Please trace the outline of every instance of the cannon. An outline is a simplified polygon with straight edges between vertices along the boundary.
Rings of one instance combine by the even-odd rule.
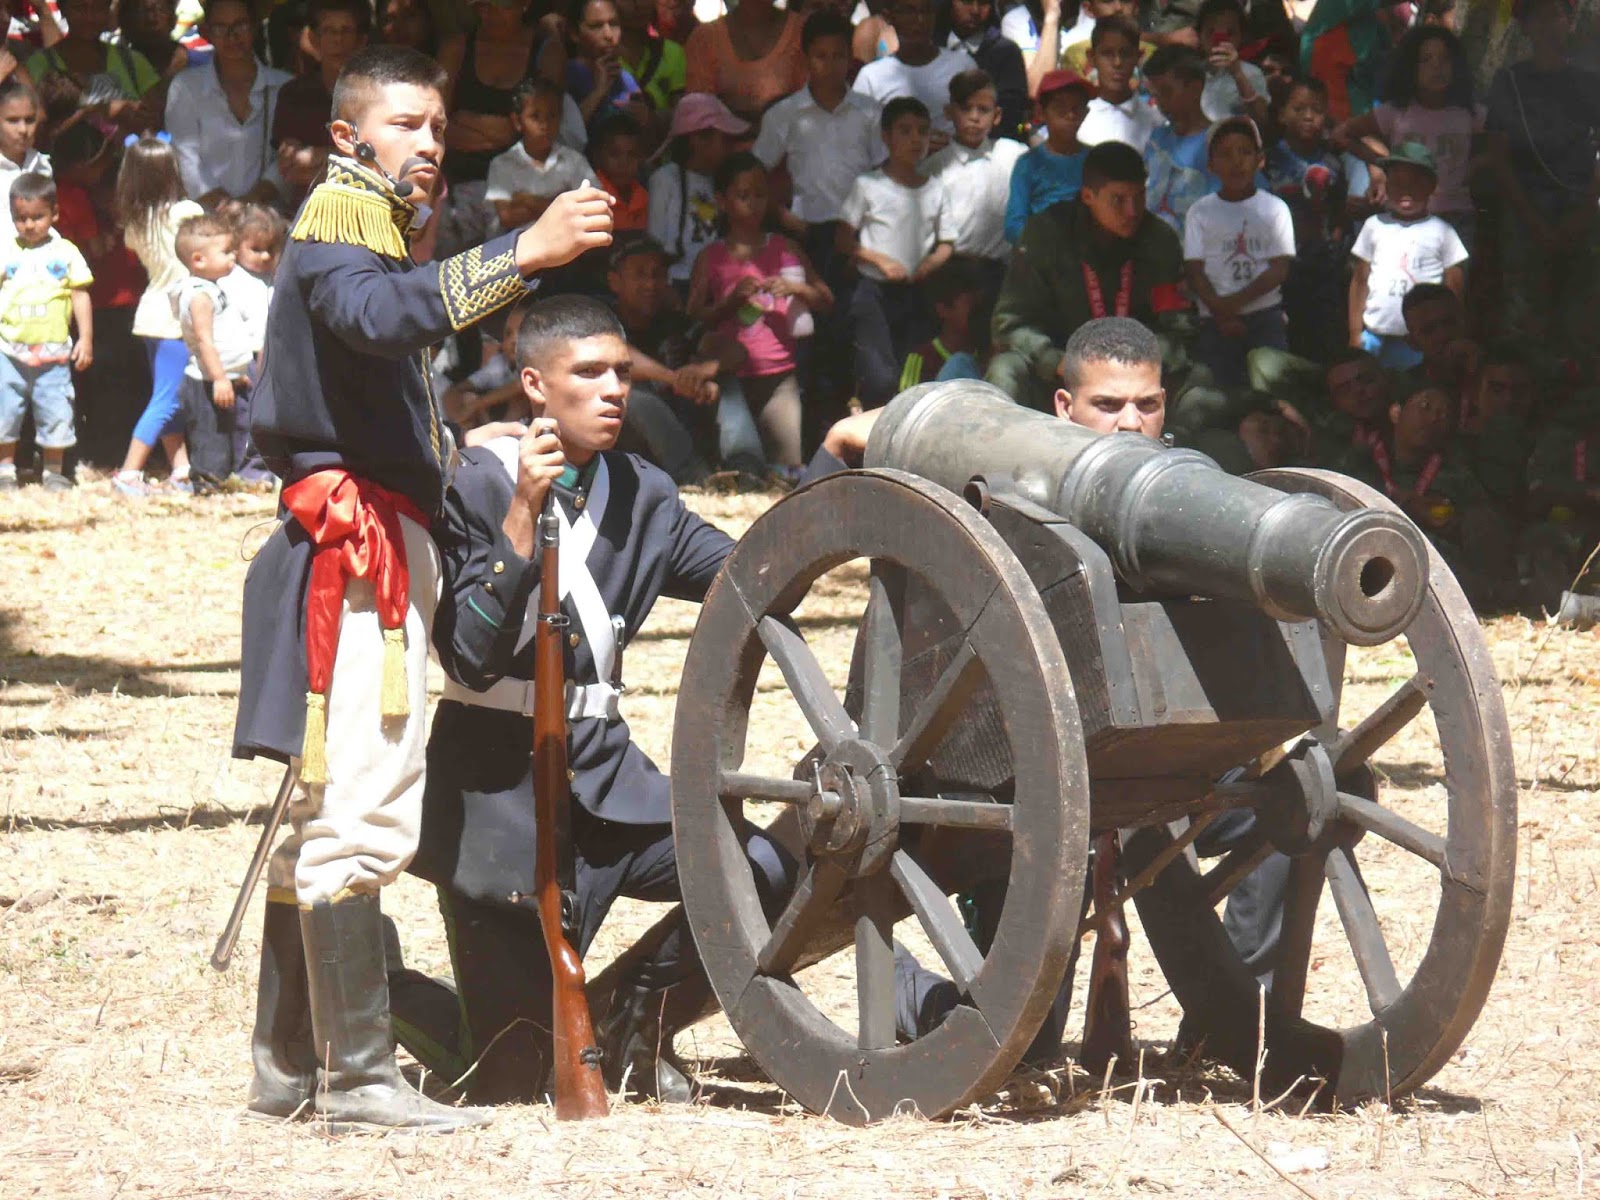
[[[1076,939],[1096,922],[1081,916],[1090,838],[1119,830],[1123,854],[1114,905],[1132,900],[1145,938],[1191,1029],[1219,1059],[1276,1092],[1301,1086],[1340,1104],[1415,1090],[1451,1059],[1485,1002],[1508,927],[1515,857],[1515,778],[1504,706],[1481,629],[1442,559],[1383,495],[1326,471],[1277,470],[1235,479],[1204,457],[1130,434],[1101,435],[1019,407],[989,385],[966,382],[919,386],[894,399],[874,429],[863,468],[795,490],[754,522],[710,590],[688,649],[672,742],[672,802],[684,906],[718,1003],[756,1064],[804,1107],[856,1124],[911,1110],[937,1117],[994,1091],[1015,1067],[1055,997]],[[1264,992],[1226,931],[1218,906],[1273,854],[1288,857],[1281,934]],[[824,574],[861,559],[868,573],[850,670],[829,675],[793,616]],[[922,934],[961,997],[938,1027],[909,1041],[895,1032],[894,937],[897,924]],[[780,913],[764,913],[730,818],[780,806],[771,827],[797,858],[800,882]],[[747,764],[772,752],[750,741],[749,710],[766,663],[803,716],[810,747],[779,771]],[[1426,752],[1397,808],[1373,755],[1414,724]],[[806,968],[853,947],[853,1004],[840,1007]],[[1003,908],[980,939],[952,897],[1003,883]],[[1244,832],[1201,855],[1207,829],[1231,817]],[[1375,902],[1362,863],[1386,880],[1385,912]]]

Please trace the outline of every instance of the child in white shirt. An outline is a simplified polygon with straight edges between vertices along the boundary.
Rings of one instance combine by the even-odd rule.
[[[513,96],[513,122],[522,140],[490,161],[484,198],[491,207],[502,231],[536,221],[554,197],[595,179],[595,172],[581,153],[558,141],[565,92],[551,81],[536,77],[520,83]]]
[[[993,78],[980,68],[958,74],[950,83],[950,101],[946,109],[953,123],[953,142],[927,159],[923,169],[944,187],[951,208],[954,253],[973,257],[987,264],[985,294],[996,294],[1011,247],[1005,236],[1005,222],[1013,169],[1027,148],[1013,139],[997,139],[992,136],[1001,116],[997,91]]]
[[[838,252],[853,259],[861,276],[851,300],[851,319],[855,327],[857,395],[865,409],[880,406],[893,397],[903,359],[912,346],[932,335],[931,316],[918,285],[953,255],[950,206],[943,186],[918,170],[928,148],[930,117],[921,100],[900,96],[884,106],[882,128],[889,155],[886,165],[859,178],[845,202],[839,231]]]
[[[1259,130],[1248,117],[1235,117],[1216,124],[1208,135],[1208,169],[1220,180],[1220,192],[1195,200],[1185,217],[1184,252],[1187,281],[1205,311],[1192,349],[1195,360],[1209,367],[1220,387],[1243,387],[1247,384],[1246,354],[1260,346],[1287,350],[1287,334],[1281,302],[1281,288],[1296,253],[1292,213],[1283,199],[1256,188],[1255,180],[1264,163]]]
[[[1362,226],[1352,250],[1354,261],[1350,287],[1349,324],[1351,345],[1368,350],[1388,369],[1404,370],[1421,363],[1422,354],[1408,343],[1402,305],[1406,294],[1418,283],[1442,283],[1460,296],[1464,290],[1467,249],[1454,228],[1442,218],[1429,215],[1429,205],[1438,178],[1432,154],[1420,143],[1407,141],[1379,162],[1387,173],[1387,212],[1369,218]]]
[[[249,304],[238,302],[223,281],[237,269],[233,229],[225,219],[212,213],[186,219],[179,227],[174,243],[177,256],[190,272],[173,290],[172,301],[190,355],[179,394],[186,418],[191,477],[197,489],[219,487],[235,470],[243,458],[249,429],[238,422],[238,401],[250,388],[250,373],[260,346]]]

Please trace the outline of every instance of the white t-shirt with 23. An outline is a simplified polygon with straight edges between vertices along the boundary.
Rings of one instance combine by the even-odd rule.
[[[1353,257],[1370,264],[1367,297],[1363,319],[1366,330],[1382,336],[1404,336],[1406,331],[1402,308],[1405,295],[1418,283],[1442,283],[1445,270],[1465,263],[1469,254],[1455,229],[1440,217],[1430,216],[1418,221],[1404,222],[1387,212],[1369,218],[1362,226],[1352,250]]]
[[[1225,297],[1245,289],[1267,269],[1273,259],[1295,256],[1293,217],[1286,202],[1260,188],[1241,201],[1225,201],[1219,193],[1197,199],[1186,214],[1184,233],[1184,261],[1203,263],[1206,276],[1217,295]],[[1281,303],[1281,290],[1275,288],[1245,306],[1240,315],[1262,311]]]

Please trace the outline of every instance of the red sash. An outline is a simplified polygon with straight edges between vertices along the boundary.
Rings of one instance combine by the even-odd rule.
[[[324,751],[326,695],[336,654],[343,599],[349,579],[366,579],[372,583],[385,643],[382,716],[406,716],[410,709],[405,677],[403,628],[409,601],[409,574],[399,517],[405,516],[426,528],[429,519],[411,500],[339,468],[328,468],[282,488],[282,502],[315,545],[306,603],[306,653],[309,689],[306,737],[300,777],[307,783],[327,782]]]

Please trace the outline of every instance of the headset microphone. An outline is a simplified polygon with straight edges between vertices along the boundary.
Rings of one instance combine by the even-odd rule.
[[[363,140],[355,143],[354,148],[357,159],[369,164],[390,182],[397,197],[405,201],[416,189],[416,185],[402,178],[398,179],[390,175],[378,164],[375,149],[370,143]],[[402,174],[414,163],[422,163],[426,160],[411,158],[402,166]]]

